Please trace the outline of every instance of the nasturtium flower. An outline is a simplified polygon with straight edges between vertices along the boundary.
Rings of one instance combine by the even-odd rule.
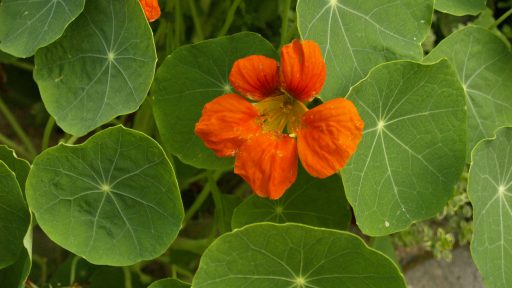
[[[328,101],[309,110],[306,105],[320,93],[326,77],[326,67],[319,46],[315,42],[295,40],[281,49],[281,66],[276,60],[260,55],[254,55],[236,60],[228,77],[232,87],[240,94],[225,94],[206,104],[201,117],[195,127],[195,132],[203,141],[205,145],[221,157],[235,157],[234,172],[246,180],[257,195],[274,199],[280,198],[296,179],[299,158],[306,171],[314,177],[324,178],[334,174],[344,166],[355,151],[361,138],[364,124],[351,101],[341,98]]]
[[[139,0],[140,3],[144,11],[146,17],[149,22],[152,22],[156,20],[160,17],[161,13],[159,5],[158,0]]]

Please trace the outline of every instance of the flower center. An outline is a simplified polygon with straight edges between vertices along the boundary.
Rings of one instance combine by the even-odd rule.
[[[267,98],[255,104],[255,106],[260,114],[264,130],[280,133],[282,133],[286,127],[288,134],[295,134],[300,127],[301,119],[305,112],[308,110],[304,104],[288,94],[286,93],[281,95]]]

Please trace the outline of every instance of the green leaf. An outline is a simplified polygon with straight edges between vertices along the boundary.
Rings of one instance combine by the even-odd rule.
[[[414,222],[432,217],[441,210],[452,194],[453,186],[458,181],[465,162],[466,117],[464,92],[450,64],[445,59],[435,64],[429,65],[405,61],[394,62],[380,65],[371,71],[367,78],[353,88],[347,98],[353,101],[365,123],[363,137],[356,152],[347,166],[342,171],[347,197],[354,210],[357,222],[365,234],[375,236],[385,235],[405,229]]]
[[[151,284],[148,288],[189,288],[191,287],[190,284],[185,283],[178,280],[177,279],[167,278],[168,279],[163,279],[155,282]]]
[[[56,0],[26,1],[12,0],[3,0],[0,4],[0,49],[18,57],[28,57],[34,54],[36,50],[53,42],[61,36],[68,25],[73,20],[81,13],[84,8],[85,0],[68,0],[64,1]]]
[[[138,276],[128,270],[123,269],[118,267],[102,267],[94,272],[88,282],[91,284],[86,287],[91,288],[103,288],[124,287],[141,288],[146,287],[141,283]],[[127,278],[125,273],[131,273],[130,278]],[[131,279],[131,283],[127,284],[127,279]]]
[[[401,59],[420,60],[423,56],[421,43],[426,36],[430,28],[433,8],[433,0],[322,0],[299,0],[297,7],[299,31],[303,39],[315,40],[321,47],[327,67],[327,78],[320,97],[325,100],[346,96],[351,87],[364,77],[376,65],[393,60]]]
[[[4,145],[0,145],[0,161],[2,161],[6,164],[9,169],[15,173],[18,182],[23,192],[25,189],[25,184],[28,174],[30,170],[30,164],[25,160],[17,157],[13,150]]]
[[[226,194],[220,194],[220,199],[222,202],[222,212],[219,211],[219,207],[215,207],[215,219],[217,227],[224,227],[227,231],[231,231],[231,226],[234,210],[242,203],[242,199],[239,196]]]
[[[255,33],[244,32],[235,35],[209,40],[179,48],[166,58],[157,72],[151,93],[154,97],[153,108],[157,125],[162,138],[169,151],[175,155],[183,162],[200,168],[215,169],[228,168],[232,166],[233,160],[229,158],[219,158],[203,144],[202,140],[195,135],[194,128],[201,115],[204,105],[217,97],[227,93],[233,93],[228,80],[229,73],[234,62],[239,59],[250,55],[257,54],[277,58],[277,54],[270,43]]]
[[[435,0],[435,9],[442,12],[447,13],[454,15],[460,16],[469,14],[471,15],[475,15],[487,8],[486,7],[486,0]]]
[[[469,174],[468,193],[474,212],[473,220],[474,230],[471,246],[472,255],[487,287],[511,287],[512,283],[512,238],[510,232],[512,228],[512,151],[512,128],[508,127],[500,129],[496,133],[496,138],[482,141],[475,148],[472,153],[472,163]]]
[[[192,285],[195,288],[206,287],[210,288],[241,287],[251,288],[274,287],[318,287],[327,288],[352,287],[356,288],[385,287],[399,288],[405,286],[404,280],[397,267],[386,257],[380,253],[367,247],[361,239],[352,234],[345,232],[317,228],[296,224],[286,224],[282,225],[267,223],[250,225],[238,230],[220,236],[206,251],[203,255]]]
[[[0,270],[0,283],[6,287],[21,288],[25,288],[25,282],[29,276],[31,270],[32,264],[32,246],[33,234],[31,225],[29,223],[29,228],[25,235],[23,242],[24,249],[22,249],[16,261],[11,265],[7,267]]]
[[[92,1],[86,3],[84,11],[68,28],[62,37],[51,45],[38,50],[35,57],[34,78],[38,84],[45,107],[62,129],[72,135],[81,136],[119,115],[136,111],[143,101],[152,82],[156,61],[156,54],[152,33],[138,0],[112,0]]]
[[[23,198],[20,187],[13,172],[7,166],[4,162],[0,161],[0,248],[0,268],[6,267],[12,264],[17,260],[23,245],[23,240],[30,224],[30,214],[27,206]]]
[[[54,242],[93,263],[119,266],[130,265],[142,260],[152,259],[162,254],[176,237],[184,216],[183,208],[173,169],[160,146],[153,140],[142,133],[118,126],[98,133],[90,138],[83,145],[71,146],[62,144],[44,151],[35,160],[27,181],[27,200],[40,226]]]
[[[395,250],[393,243],[393,239],[388,235],[380,237],[373,237],[370,241],[370,245],[372,248],[381,252],[394,262],[395,264],[399,265],[399,263]]]
[[[454,33],[445,39],[425,58],[425,62],[434,62],[445,57],[456,68],[460,82],[462,83],[466,93],[468,112],[467,124],[468,128],[467,151],[466,158],[469,162],[471,150],[480,140],[493,137],[495,130],[499,127],[512,123],[512,98],[509,93],[512,89],[512,55],[509,49],[505,43],[491,32],[479,27],[468,27]]]
[[[263,222],[285,223],[290,222],[300,223],[313,226],[336,229],[346,229],[352,216],[343,190],[343,185],[340,176],[337,174],[325,179],[318,179],[311,176],[301,168],[296,181],[280,199],[274,201],[253,195],[249,197],[239,206],[235,210],[231,224],[233,228],[239,228],[252,223]]]

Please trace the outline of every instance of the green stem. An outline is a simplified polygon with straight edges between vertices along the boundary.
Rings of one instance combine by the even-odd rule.
[[[10,111],[5,103],[0,96],[0,111],[5,117],[10,124],[14,131],[20,139],[24,144],[28,151],[31,158],[31,159],[35,157],[37,154],[36,150],[33,144],[14,116]]]
[[[185,226],[201,207],[206,199],[207,199],[211,191],[209,185],[205,185],[202,190],[188,210],[186,212],[183,223],[183,226]]]
[[[194,277],[194,274],[188,270],[177,265],[173,265],[173,266],[175,273],[179,273],[191,279]],[[173,277],[176,278],[178,277]]]
[[[183,19],[181,11],[181,2],[182,1],[178,0],[175,3],[175,23],[174,27],[175,33],[174,45],[173,49],[174,49],[178,48],[181,44]]]
[[[74,286],[73,285],[75,282],[76,274],[77,264],[81,257],[77,255],[76,254],[72,260],[70,270],[70,286]]]
[[[197,35],[199,39],[198,40],[200,41],[204,39],[204,36],[201,25],[201,22],[198,16],[196,7],[195,2],[197,0],[188,0],[190,7],[194,25]]]
[[[192,252],[198,255],[202,255],[204,251],[208,248],[212,241],[213,240],[208,238],[204,239],[191,239],[182,237],[179,237],[172,243],[171,247],[172,249]]]
[[[180,186],[180,190],[184,190],[185,189],[191,184],[202,179],[207,177],[207,172],[203,172],[199,174],[189,178],[184,181]]]
[[[34,68],[34,66],[33,64],[22,61],[18,61],[14,60],[16,61],[10,61],[5,63],[5,64],[17,67],[18,68],[31,72],[33,72]]]
[[[50,137],[52,132],[55,125],[55,119],[51,116],[49,116],[49,118],[45,127],[42,141],[41,150],[42,151],[46,150],[48,148],[49,144]]]
[[[124,276],[124,287],[127,288],[132,288],[132,281],[131,272],[129,268],[129,267],[124,266],[123,268]]]
[[[71,145],[75,143],[79,138],[79,137],[71,135],[71,137],[67,140],[65,142],[66,144],[70,144]]]
[[[136,113],[133,126],[133,129],[140,131],[150,136],[154,133],[155,123],[153,119],[152,102],[150,97],[147,97],[140,109]]]
[[[228,31],[231,25],[234,18],[235,13],[237,9],[241,2],[241,0],[234,0],[228,11],[226,19],[220,31],[217,36],[218,37],[225,36]]]
[[[288,22],[289,16],[288,16],[291,4],[291,0],[285,0],[283,9],[282,14],[281,36],[281,46],[285,44],[288,40],[288,31],[287,33],[288,26]]]
[[[507,18],[511,15],[512,15],[512,8],[511,8],[489,26],[488,29],[491,30],[495,29],[500,24]]]
[[[208,185],[212,193],[213,198],[215,206],[215,210],[218,221],[217,221],[219,232],[222,234],[226,232],[227,231],[227,227],[225,227],[223,219],[224,219],[224,209],[222,201],[220,188],[218,187],[217,182],[217,178],[215,177],[216,171],[213,170],[208,172],[208,176],[207,177],[208,181]]]
[[[0,143],[3,143],[16,151],[21,155],[19,156],[28,157],[29,155],[29,153],[22,147],[17,143],[11,140],[7,137],[1,133],[0,134]]]

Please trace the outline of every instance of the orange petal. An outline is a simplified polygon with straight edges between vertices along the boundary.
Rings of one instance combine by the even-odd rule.
[[[234,172],[242,177],[251,187],[256,194],[262,197],[267,197],[272,199],[276,199],[280,198],[296,179],[298,161],[297,148],[295,139],[288,136],[273,134],[275,133],[265,133],[254,137],[249,140],[241,147],[239,152],[236,157]]]
[[[215,99],[204,106],[201,117],[195,127],[195,133],[202,139],[206,146],[214,151],[218,156],[223,157],[234,156],[242,144],[249,138],[259,132],[261,128],[258,124],[257,119],[259,115],[255,107],[241,96],[234,94],[226,94]]]
[[[139,0],[146,16],[146,17],[150,23],[156,20],[160,17],[161,13],[159,5],[158,0]]]
[[[311,101],[314,97],[320,93],[326,78],[326,66],[319,46],[316,42],[308,40],[301,41],[295,39],[293,42],[282,47],[281,52],[281,85],[290,95],[303,102]]]
[[[279,80],[278,63],[273,59],[259,55],[253,55],[237,60],[234,64],[229,76],[229,80],[234,89],[235,89],[241,94],[253,100],[260,100],[278,94],[279,90]]]
[[[306,112],[303,117],[301,123],[301,127],[297,133],[298,141],[298,153],[303,166],[309,174],[315,177],[322,178],[328,177],[342,168],[347,162],[356,149],[361,138],[364,125],[355,107],[351,101],[341,98],[329,101],[314,108]]]

